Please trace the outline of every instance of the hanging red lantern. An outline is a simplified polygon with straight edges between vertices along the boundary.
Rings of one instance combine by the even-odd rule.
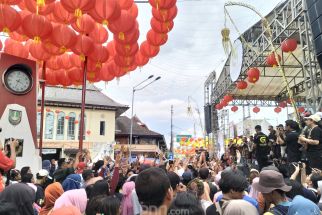
[[[51,57],[51,55],[44,50],[42,44],[38,43],[31,43],[29,46],[29,51],[31,55],[32,56],[36,59],[42,61],[46,61],[50,59]]]
[[[75,31],[79,32],[81,34],[89,34],[93,31],[95,27],[95,23],[94,19],[90,16],[86,14],[85,14],[78,18],[76,22],[71,25]]]
[[[305,108],[303,107],[299,107],[298,110],[299,113],[304,113],[305,112]]]
[[[83,66],[84,68],[83,63],[79,56],[75,54],[72,54],[70,55],[71,63],[74,67],[81,68],[83,68]]]
[[[155,32],[162,33],[167,33],[171,31],[174,26],[174,22],[173,21],[161,22],[154,18],[152,18],[150,23],[151,27]]]
[[[65,119],[68,120],[71,118],[69,116],[65,116]]]
[[[51,109],[50,108],[46,108],[46,112],[51,112]]]
[[[101,44],[105,43],[108,39],[108,33],[106,29],[105,29],[103,25],[99,24],[96,23],[94,30],[88,35],[93,39],[93,41],[99,44]]]
[[[224,100],[222,100],[221,103],[222,106],[224,107],[228,106],[228,102]]]
[[[251,83],[255,83],[259,80],[260,72],[257,68],[250,68],[247,73],[248,79],[249,82]]]
[[[152,7],[159,9],[169,9],[173,7],[174,5],[175,7],[176,1],[177,0],[149,0],[149,4],[150,3]]]
[[[222,108],[224,107],[220,104],[218,104],[214,107],[218,110],[224,109]]]
[[[287,52],[286,53],[295,51],[297,47],[297,40],[295,39],[287,39],[283,41],[281,45],[281,48],[283,52]]]
[[[123,56],[133,56],[138,52],[139,48],[138,43],[136,43],[132,45],[126,45],[120,44],[116,42],[115,45],[115,49],[117,54]]]
[[[136,24],[135,19],[135,18],[131,16],[131,14],[126,11],[122,10],[121,12],[121,16],[117,19],[115,20],[108,26],[109,30],[115,34],[117,34],[119,39],[122,40],[126,39],[125,38],[125,34],[126,32],[131,30],[135,25]]]
[[[97,67],[101,68],[103,63],[105,63],[108,59],[109,55],[108,50],[106,47],[96,44],[98,45],[95,45],[93,50],[89,56],[88,56],[90,60],[91,60],[96,63],[96,67]]]
[[[69,54],[66,53],[60,56],[58,56],[56,60],[58,65],[60,65],[61,70],[62,69],[66,69],[67,70],[72,68],[73,66],[72,62],[71,64],[71,59]]]
[[[76,21],[76,17],[65,9],[60,2],[55,2],[54,5],[53,13],[52,14],[56,21],[63,24],[70,24],[75,22]]]
[[[56,79],[60,85],[64,86],[64,87],[72,85],[72,81],[69,79],[67,71],[65,69],[62,69],[55,71],[56,75]]]
[[[142,67],[148,63],[149,62],[149,58],[144,56],[141,52],[138,52],[135,57],[135,62],[137,66]]]
[[[22,0],[0,0],[0,4],[14,5],[18,5]]]
[[[47,38],[50,36],[51,36],[52,30],[53,28],[51,22],[47,20],[48,19],[44,16],[35,14],[30,14],[23,19],[22,24],[22,28],[24,32],[28,37],[32,39],[36,42],[38,42]]]
[[[132,16],[136,19],[138,16],[138,8],[136,3],[133,3],[131,7],[128,11],[130,14]]]
[[[115,76],[113,69],[111,69],[109,65],[115,62],[109,62],[111,63],[107,63],[103,64],[100,74],[100,79],[103,81],[107,81],[105,82],[113,80]]]
[[[176,17],[178,10],[176,6],[173,7],[169,9],[162,9],[152,8],[152,11],[153,17],[162,22],[171,21]]]
[[[53,3],[49,3],[45,4],[39,6],[35,0],[24,0],[24,5],[27,10],[33,13],[37,13],[41,15],[46,15],[51,14],[54,8],[54,4]]]
[[[76,67],[69,69],[67,72],[69,79],[72,81],[73,85],[78,85],[82,83],[83,79],[83,70],[81,68],[77,68]]]
[[[119,18],[121,14],[121,9],[119,4],[117,0],[107,0],[109,1],[103,0],[96,0],[94,7],[89,13],[97,22],[108,26],[110,23],[111,22]]]
[[[284,108],[287,106],[286,102],[280,102],[279,105],[279,107]]]
[[[66,51],[63,49],[59,48],[52,43],[52,42],[47,39],[48,40],[42,41],[41,45],[42,44],[44,50],[48,53],[54,56],[56,55],[60,55],[64,53]]]
[[[14,31],[19,28],[19,27],[21,23],[21,17],[20,15],[15,9],[8,5],[2,4],[0,4],[0,31],[8,33]]]
[[[50,85],[54,86],[59,84],[56,78],[56,74],[54,70],[48,69],[46,69],[46,85]]]
[[[147,40],[149,43],[150,44],[154,46],[159,46],[163,45],[167,42],[168,38],[168,35],[167,34],[163,34],[157,33],[155,31],[151,29],[147,34]]]
[[[247,88],[248,85],[247,82],[246,82],[242,80],[243,81],[238,81],[236,84],[237,89],[243,90]]]
[[[25,46],[19,42],[13,40],[9,38],[5,40],[4,52],[8,54],[10,54],[19,57],[24,58],[28,58],[29,54],[29,50],[28,46]]]
[[[47,61],[46,62],[46,67],[53,70],[58,70],[60,67],[60,65],[58,65],[57,60],[57,56],[53,56],[52,58]]]
[[[79,18],[80,17],[84,14],[88,12],[92,9],[93,9],[95,5],[95,1],[93,0],[61,0],[60,2],[65,9],[71,13],[73,13],[75,17]]]
[[[283,110],[279,107],[275,107],[277,108],[274,108],[274,112],[277,113],[279,113]]]
[[[79,122],[80,121],[76,120],[75,119],[74,124],[78,124]]]
[[[135,60],[135,58],[131,56],[124,56],[116,55],[114,58],[114,60],[115,64],[119,66],[120,67],[127,67],[132,66]]]
[[[238,107],[237,106],[233,106],[231,109],[232,112],[234,112],[238,111]]]
[[[120,38],[119,39],[118,35],[114,35],[114,37],[113,37],[116,42],[120,44],[128,45],[132,44],[137,43],[138,39],[139,39],[140,33],[138,29],[138,28],[135,27],[134,29],[128,32],[125,32],[124,37]]]
[[[86,131],[87,135],[90,135],[92,133],[90,132],[92,131],[88,130]]]
[[[274,52],[273,52],[269,55],[268,56],[266,60],[267,65],[274,67],[278,66],[278,61],[277,63],[276,57]],[[278,60],[280,63],[281,61],[281,56],[277,54]]]
[[[154,46],[149,44],[148,41],[144,41],[140,46],[140,50],[142,54],[146,57],[151,58],[155,57],[159,52],[160,51],[160,47],[158,46]]]
[[[78,35],[77,38],[76,43],[72,49],[74,53],[80,56],[82,60],[85,60],[85,56],[89,56],[93,50],[94,48],[94,44],[93,40],[89,37],[84,35]]]
[[[56,111],[55,109],[55,113],[58,114],[61,112],[58,108]]]
[[[119,4],[122,10],[129,10],[132,6],[134,2],[134,0],[119,0]]]
[[[233,97],[230,95],[225,95],[223,99],[225,101],[228,103],[232,101],[233,101]]]
[[[22,35],[15,31],[16,32],[10,32],[9,34],[10,38],[16,41],[20,42],[24,42],[28,40],[30,38],[25,37],[27,36]]]
[[[260,112],[260,108],[256,106],[256,107],[253,108],[253,112],[257,114],[258,113]]]
[[[62,53],[63,53],[75,45],[76,39],[76,34],[71,28],[64,24],[57,24],[53,29],[51,39],[52,39],[52,43],[59,48],[60,48]]]
[[[87,80],[92,83],[95,83],[101,81],[100,77],[101,77],[100,73],[101,69],[99,69],[101,68],[97,69],[94,71],[88,71],[87,76]]]

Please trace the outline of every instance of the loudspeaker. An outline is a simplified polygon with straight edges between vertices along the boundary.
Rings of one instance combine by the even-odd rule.
[[[212,133],[212,106],[210,105],[208,105],[204,107],[205,123],[205,129],[207,134]]]

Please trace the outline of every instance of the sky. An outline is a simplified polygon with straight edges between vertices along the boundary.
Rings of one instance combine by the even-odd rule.
[[[165,135],[168,144],[170,141],[170,131],[171,105],[173,105],[174,112],[173,117],[174,128],[173,129],[174,135],[181,134],[194,134],[194,124],[196,124],[197,137],[202,135],[201,128],[198,122],[198,115],[196,109],[200,111],[202,121],[204,121],[203,111],[204,101],[204,83],[209,74],[215,70],[218,78],[221,71],[221,66],[226,58],[221,43],[221,30],[224,25],[224,12],[223,7],[226,0],[178,0],[177,4],[178,10],[178,14],[174,21],[175,25],[173,29],[169,34],[169,40],[161,49],[160,53],[141,69],[138,69],[123,77],[119,81],[114,80],[105,85],[105,83],[98,83],[97,86],[101,88],[105,94],[120,103],[131,106],[132,91],[132,87],[152,75],[161,77],[161,79],[141,91],[135,93],[134,112],[150,129]],[[239,28],[241,32],[247,29],[259,20],[254,13],[247,9],[233,6],[228,8],[229,12]],[[151,8],[150,4],[143,4],[138,4],[139,12],[138,20],[140,28],[140,43],[144,40],[147,32],[150,28]],[[243,2],[251,4],[263,14],[269,13],[281,0],[244,0]],[[281,123],[286,117],[285,113],[278,116],[270,109],[266,109],[253,118],[266,118],[274,123]],[[195,117],[189,116],[187,112],[188,102],[188,97],[191,97],[191,104],[193,108]],[[236,122],[240,121],[242,117],[240,112],[229,117]],[[231,30],[231,39],[236,39],[238,35],[233,29],[228,21],[228,26]],[[130,109],[124,115],[131,116],[131,110]]]

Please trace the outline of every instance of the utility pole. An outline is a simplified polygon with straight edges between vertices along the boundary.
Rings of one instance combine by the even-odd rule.
[[[171,135],[170,148],[170,152],[173,153],[173,105],[171,105]]]

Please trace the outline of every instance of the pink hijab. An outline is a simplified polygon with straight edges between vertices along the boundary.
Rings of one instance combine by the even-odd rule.
[[[259,177],[257,177],[253,179],[250,191],[249,196],[257,200],[259,193],[259,192],[255,187],[259,182]]]
[[[121,205],[122,213],[122,215],[133,215],[133,207],[131,195],[132,192],[135,188],[135,183],[131,181],[132,182],[127,182],[123,185],[122,189],[123,197]]]
[[[87,195],[85,191],[85,189],[78,189],[74,190],[66,191],[66,192],[62,194],[62,196],[57,199],[54,206],[54,211],[57,209],[67,206],[74,206],[79,209],[81,213],[84,213],[86,209],[87,203]]]

